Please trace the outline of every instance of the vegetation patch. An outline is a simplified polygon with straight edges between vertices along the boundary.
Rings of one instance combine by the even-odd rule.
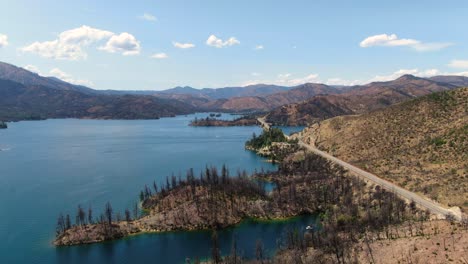
[[[281,129],[277,128],[268,128],[270,129],[263,130],[262,134],[258,136],[254,133],[252,136],[252,138],[245,143],[245,148],[249,150],[255,151],[258,155],[270,158],[273,163],[278,161],[282,161],[288,155],[295,152],[299,149],[298,140],[296,139],[291,140],[286,137]]]

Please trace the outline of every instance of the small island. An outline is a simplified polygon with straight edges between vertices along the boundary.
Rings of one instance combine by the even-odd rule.
[[[263,157],[269,158],[270,161],[274,163],[283,160],[286,156],[299,150],[298,139],[291,139],[286,136],[281,129],[272,127],[274,128],[268,128],[263,131],[261,135],[257,136],[254,132],[252,138],[245,143],[245,148],[255,152],[259,155]]]
[[[219,119],[216,117],[221,117],[217,115],[211,115],[205,118],[196,118],[190,122],[190,126],[210,127],[213,126],[221,127],[240,126],[255,126],[259,125],[259,124],[258,120],[254,117],[246,116],[240,117],[233,120],[225,120]]]
[[[8,127],[6,122],[2,121],[0,121],[0,129],[7,129]]]

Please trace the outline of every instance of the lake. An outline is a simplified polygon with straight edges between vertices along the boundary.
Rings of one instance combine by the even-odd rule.
[[[99,214],[107,201],[111,202],[114,210],[123,212],[124,208],[131,208],[138,199],[139,192],[146,184],[150,184],[155,180],[161,183],[173,173],[183,175],[187,169],[192,168],[197,172],[206,166],[227,164],[233,175],[239,169],[245,169],[250,172],[263,169],[272,171],[276,168],[251,152],[244,150],[244,143],[254,132],[258,134],[262,131],[257,127],[189,127],[188,122],[196,117],[206,117],[206,113],[157,120],[113,121],[68,119],[64,120],[29,121],[8,124],[10,128],[0,131],[0,249],[0,263],[183,263],[186,257],[206,257],[210,255],[211,242],[209,232],[184,232],[160,234],[146,234],[100,244],[72,247],[56,248],[51,244],[54,237],[56,218],[62,212],[74,216],[78,203],[87,208],[92,205],[95,215]],[[270,223],[247,221],[237,227],[223,230],[219,235],[223,255],[228,253],[234,235],[245,256],[255,256],[255,240],[260,237],[270,253],[276,248],[276,238],[286,229],[295,226],[302,229],[314,219],[310,217],[301,217],[290,221]],[[231,118],[228,114],[221,118]]]

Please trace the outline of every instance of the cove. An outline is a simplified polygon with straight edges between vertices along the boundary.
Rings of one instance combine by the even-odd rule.
[[[211,257],[211,231],[193,231],[189,232],[150,233],[133,236],[124,239],[92,245],[85,245],[70,247],[57,248],[56,253],[59,263],[82,263],[90,261],[100,263],[137,263],[141,261],[149,261],[153,263],[185,263],[187,258],[193,260],[197,257],[204,259]],[[217,231],[222,255],[230,254],[232,242],[236,239],[239,254],[246,258],[255,258],[255,247],[257,240],[261,240],[268,256],[273,254],[288,230],[296,230],[300,232],[306,232],[305,227],[315,223],[317,217],[311,215],[295,217],[290,219],[267,221],[246,220],[237,226]]]
[[[113,121],[68,119],[64,120],[30,121],[10,123],[8,129],[0,131],[0,182],[0,251],[0,263],[127,263],[142,262],[177,263],[181,258],[208,255],[210,251],[210,234],[202,232],[185,232],[162,234],[147,234],[102,244],[55,249],[51,243],[54,237],[56,218],[60,212],[70,213],[74,218],[76,207],[79,203],[85,208],[92,206],[96,216],[101,212],[106,202],[110,201],[115,211],[123,212],[124,208],[131,208],[138,199],[139,192],[146,184],[150,185],[155,180],[161,184],[171,173],[184,175],[187,168],[193,168],[197,172],[211,165],[220,167],[226,163],[233,174],[239,169],[246,169],[249,173],[255,170],[273,170],[277,168],[249,151],[244,150],[244,143],[254,132],[258,134],[262,131],[257,127],[189,127],[188,122],[196,117],[207,117],[206,113],[157,120]],[[227,253],[224,247],[229,248],[232,238],[228,233],[235,229],[246,230],[245,248],[238,247],[247,253],[255,248],[247,243],[254,243],[260,236],[257,231],[276,227],[282,230],[288,226],[287,222],[276,224],[249,224],[245,222],[238,227],[224,231],[219,235],[223,253]],[[273,250],[277,245],[271,246],[264,241],[266,250]],[[223,115],[224,119],[233,117],[229,115]],[[223,241],[224,232],[228,232]]]

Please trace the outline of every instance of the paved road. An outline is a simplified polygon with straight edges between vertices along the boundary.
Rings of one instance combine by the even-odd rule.
[[[262,117],[257,119],[260,123],[262,128],[265,129],[269,129],[270,127],[270,125],[266,122],[265,118],[266,120],[266,116],[264,117]]]
[[[404,189],[375,175],[358,168],[329,154],[322,151],[318,149],[313,146],[307,144],[300,140],[299,143],[302,147],[335,163],[340,165],[359,176],[374,183],[379,185],[383,188],[387,190],[395,193],[401,197],[410,201],[413,201],[423,208],[428,209],[432,213],[442,218],[449,214],[453,215],[457,221],[461,221],[461,214],[443,207],[435,202],[428,200],[414,193]],[[258,119],[264,129],[268,129],[271,126],[265,121],[265,117]]]

